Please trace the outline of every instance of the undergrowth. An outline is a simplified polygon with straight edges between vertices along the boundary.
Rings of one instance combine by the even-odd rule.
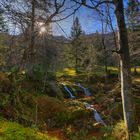
[[[54,138],[47,135],[47,133],[42,133],[38,131],[37,130],[37,129],[30,128],[26,127],[24,127],[21,125],[17,123],[8,121],[1,118],[0,121],[0,140],[59,140],[56,138]]]

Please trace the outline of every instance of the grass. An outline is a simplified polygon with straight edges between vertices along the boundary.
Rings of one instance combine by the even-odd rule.
[[[136,69],[139,74],[140,72],[140,67],[137,67]],[[131,72],[134,72],[134,68],[131,68]]]
[[[69,103],[66,109],[70,112],[66,113],[62,111],[61,110],[64,105],[62,102],[62,106],[54,100],[52,98],[48,97],[45,98],[46,95],[43,96],[39,94],[40,95],[32,94],[27,93],[27,95],[24,94],[22,99],[21,101],[30,107],[22,106],[27,112],[24,113],[24,118],[30,119],[30,117],[33,118],[35,113],[34,113],[32,117],[31,113],[35,112],[35,102],[34,102],[37,98],[41,109],[39,116],[40,114],[41,124],[45,119],[46,121],[47,116],[51,116],[49,118],[53,118],[51,121],[57,124],[57,128],[59,126],[65,126],[62,124],[69,124],[75,121],[76,120],[81,120],[86,118],[86,119],[90,116],[89,112],[86,112],[84,108],[80,105],[80,103],[75,100]],[[51,137],[46,133],[42,133],[40,132],[36,129],[24,127],[18,124],[19,123],[12,122],[2,119],[0,119],[0,140],[51,140],[58,140],[55,138]],[[86,76],[87,78],[87,73],[82,72],[84,73],[77,74],[75,70],[71,68],[66,68],[62,71],[57,73],[58,75],[56,76],[64,76],[64,83],[71,86],[73,88],[75,88],[73,84],[75,81],[82,80],[80,83],[83,81]],[[125,137],[125,131],[122,131],[122,127],[124,129],[123,122],[119,122],[114,128],[114,137]],[[93,76],[95,71],[97,75],[100,74],[104,74],[104,67],[102,66],[97,66],[92,74]],[[108,71],[109,70],[113,73],[117,73],[118,69],[114,67],[108,67]],[[86,137],[85,132],[84,134],[82,130],[78,133],[78,137]],[[135,138],[133,138],[134,140],[139,139],[140,134],[135,134]],[[4,79],[2,74],[0,74],[0,79]],[[70,129],[67,130],[68,136],[70,132]],[[78,139],[77,136],[74,135],[75,140]],[[137,71],[140,72],[140,68],[137,68]],[[140,82],[140,78],[135,79]],[[65,78],[67,78],[67,81],[65,81]],[[32,97],[35,100],[32,100],[31,101]],[[52,114],[55,112],[56,110],[56,114]],[[42,116],[42,111],[43,113],[44,116]],[[26,108],[31,108],[29,110]],[[54,119],[52,116],[55,116]],[[97,98],[96,101],[98,101]],[[98,102],[101,103],[101,102],[102,101]],[[120,133],[121,130],[122,133]],[[83,84],[84,86],[84,81]],[[30,116],[29,118],[27,117]]]
[[[8,121],[1,118],[0,119],[0,140],[58,140],[58,139],[54,137],[50,137],[46,134],[48,133],[42,133],[36,130],[36,129],[24,127],[21,125],[17,123]]]
[[[57,77],[66,76],[77,76],[77,74],[74,68],[65,68],[61,71],[58,71],[57,73]],[[104,66],[96,66],[93,73],[91,74],[101,75],[105,73],[105,70]],[[117,74],[118,72],[118,68],[117,67],[109,66],[107,68],[109,72],[110,70],[110,73],[113,73]],[[140,72],[140,67],[136,67],[138,68],[136,69],[139,74]],[[134,72],[134,68],[131,68],[131,72],[133,73]],[[81,72],[80,75],[82,74]],[[85,74],[87,74],[86,72]]]
[[[58,71],[56,75],[58,76],[56,77],[67,76],[76,76],[77,75],[75,69],[73,68],[65,68],[61,71]]]

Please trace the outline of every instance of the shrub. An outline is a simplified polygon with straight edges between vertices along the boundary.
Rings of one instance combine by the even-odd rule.
[[[73,120],[77,120],[87,118],[89,117],[89,112],[87,110],[80,108],[74,108],[76,109],[72,108],[74,109],[70,111],[73,111],[71,113],[71,117]]]
[[[7,78],[5,73],[1,73],[0,71],[0,93],[3,93],[1,92],[6,93],[11,93],[11,92],[13,89],[13,85],[8,78]]]
[[[121,121],[117,123],[113,129],[112,134],[112,136],[118,140],[127,140],[127,135],[126,128],[124,123],[125,122],[121,120]]]
[[[64,104],[59,100],[55,98],[46,96],[41,96],[43,97],[38,97],[37,101],[38,107],[38,120],[39,122],[44,124],[45,125],[49,125],[47,126],[52,127],[56,126],[59,121],[61,122],[65,121],[66,114],[65,116],[66,110]]]
[[[58,112],[54,117],[54,121],[56,122],[56,126],[65,126],[63,125],[67,124],[71,122],[71,117],[69,113],[65,111],[66,112]]]
[[[38,64],[39,65],[35,65],[33,69],[33,77],[31,77],[35,80],[43,80],[45,75],[45,69],[44,71],[43,66]]]
[[[136,133],[132,136],[131,140],[140,140],[140,133]]]
[[[140,125],[138,128],[139,131],[136,133],[134,133],[130,139],[131,140],[140,140]]]
[[[71,116],[72,121],[73,120],[77,120],[87,118],[90,116],[90,112],[86,110],[83,104],[84,103],[82,103],[79,101],[75,101],[77,100],[73,101],[70,101],[66,103],[66,105]]]

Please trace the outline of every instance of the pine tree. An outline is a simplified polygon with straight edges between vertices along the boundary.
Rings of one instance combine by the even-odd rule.
[[[71,30],[71,37],[73,40],[77,39],[81,36],[82,32],[82,29],[80,24],[79,19],[80,18],[76,17],[73,23]]]
[[[80,66],[81,56],[80,58],[81,48],[81,43],[82,43],[80,38],[82,34],[82,29],[80,24],[79,19],[80,18],[76,17],[71,28],[71,39],[72,49],[72,53],[74,57],[75,61],[75,69],[77,73]]]

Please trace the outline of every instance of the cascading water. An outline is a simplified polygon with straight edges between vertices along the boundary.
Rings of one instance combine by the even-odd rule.
[[[76,85],[84,90],[84,94],[87,96],[91,96],[91,94],[88,89],[84,87],[79,83]]]
[[[105,127],[106,125],[102,119],[101,118],[99,114],[93,107],[93,105],[91,105],[85,102],[84,104],[86,109],[89,109],[93,111],[93,114],[96,121],[104,125]]]
[[[71,92],[65,84],[64,87],[65,91],[70,95],[68,96],[72,99],[76,97],[74,96],[73,96]]]

